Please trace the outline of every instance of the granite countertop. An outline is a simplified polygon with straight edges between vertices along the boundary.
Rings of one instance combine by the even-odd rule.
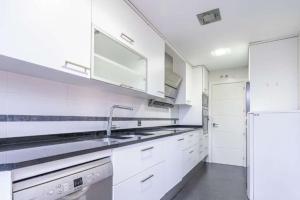
[[[39,136],[35,136],[12,138],[8,138],[0,139],[0,171],[7,171],[29,166],[66,158],[85,154],[108,149],[116,148],[133,144],[139,143],[156,139],[180,134],[202,128],[202,126],[191,126],[175,125],[173,126],[169,126],[145,128],[129,129],[117,130],[112,132],[113,138],[107,138],[105,131],[84,132],[76,133],[60,134]],[[119,139],[120,135],[124,137],[129,136],[126,139]],[[129,137],[138,133],[142,134],[134,137]]]

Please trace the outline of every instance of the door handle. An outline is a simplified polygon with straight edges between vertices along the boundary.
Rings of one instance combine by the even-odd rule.
[[[219,125],[221,124],[214,123],[212,124],[214,128],[221,126]]]

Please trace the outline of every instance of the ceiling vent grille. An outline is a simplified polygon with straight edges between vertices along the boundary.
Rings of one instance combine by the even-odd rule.
[[[198,14],[197,17],[201,25],[204,25],[219,21],[221,20],[221,16],[219,8],[212,10],[202,13]]]

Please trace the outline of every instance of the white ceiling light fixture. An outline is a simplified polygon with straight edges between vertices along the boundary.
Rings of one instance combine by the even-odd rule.
[[[221,48],[217,49],[211,52],[211,55],[214,56],[222,56],[226,55],[231,54],[231,49],[229,48]]]

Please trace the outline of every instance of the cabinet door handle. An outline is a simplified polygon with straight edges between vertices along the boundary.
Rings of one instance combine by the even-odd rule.
[[[141,183],[143,183],[154,177],[154,175],[152,173],[150,176],[142,180],[141,179]]]
[[[120,37],[131,44],[133,44],[135,41],[131,38],[125,34],[123,33],[121,33]]]
[[[154,149],[153,145],[152,147],[147,148],[140,150],[143,152]]]
[[[65,61],[65,65],[62,66],[62,67],[67,69],[70,70],[81,73],[88,75],[88,71],[90,68],[76,63],[69,61]],[[77,68],[74,68],[75,67]]]
[[[183,141],[185,139],[183,138],[179,139],[176,141]]]
[[[142,92],[145,92],[145,90],[140,89],[124,84],[120,84],[119,86],[121,87],[130,89],[135,90]]]
[[[191,154],[195,151],[193,150],[188,153]]]

